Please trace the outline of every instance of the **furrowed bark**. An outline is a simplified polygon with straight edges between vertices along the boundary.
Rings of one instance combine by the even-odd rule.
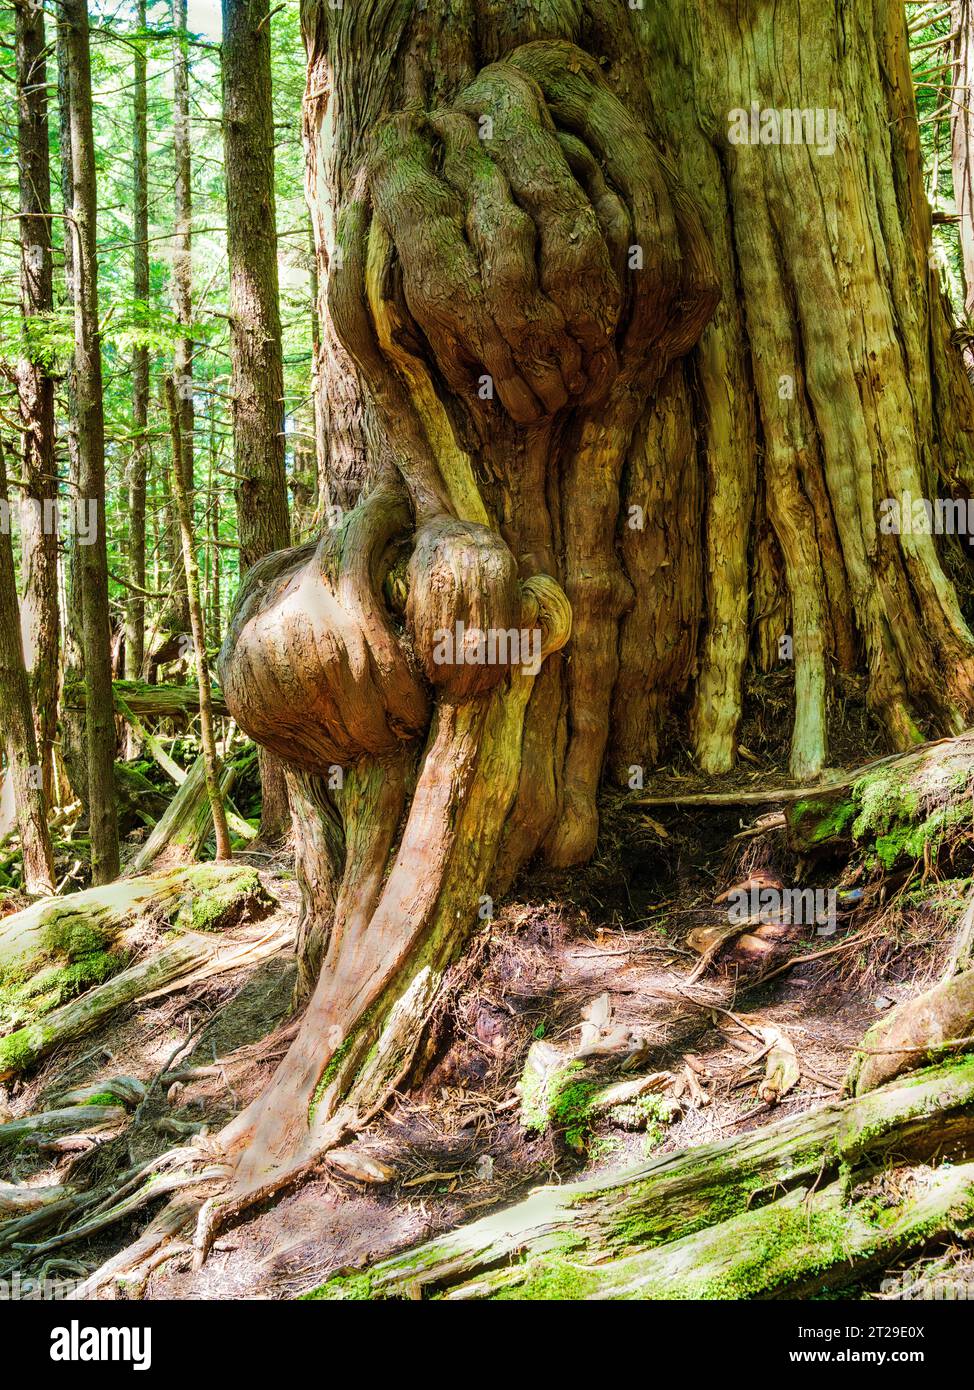
[[[24,485],[21,513],[24,595],[23,607],[25,656],[29,674],[44,795],[50,805],[54,799],[54,744],[56,739],[60,640],[57,569],[58,565],[57,474],[55,455],[54,381],[32,339],[53,311],[53,294],[46,46],[44,12],[39,0],[23,0],[15,6],[18,98],[18,138],[20,198],[20,297],[25,342],[17,373],[21,425],[23,429],[22,473]]]
[[[144,661],[145,601],[142,591],[146,588],[146,487],[149,450],[147,435],[149,400],[149,352],[145,345],[137,345],[132,354],[132,449],[128,464],[128,546],[129,574],[133,588],[127,593],[125,615],[125,677],[136,681],[140,678]],[[149,296],[147,110],[147,63],[143,35],[146,25],[146,0],[138,0],[136,15],[137,37],[134,48],[133,131],[133,297],[138,304],[148,306]],[[130,737],[129,750],[134,751]]]
[[[278,290],[277,237],[274,182],[274,138],[270,58],[271,13],[268,0],[223,0],[222,80],[230,287],[231,348],[233,361],[232,408],[241,575],[265,554],[288,547],[290,536],[284,457],[284,382]],[[261,749],[260,760],[262,794],[261,837],[270,843],[282,838],[288,823],[287,790],[281,763]]]
[[[12,780],[18,825],[22,843],[24,887],[28,893],[51,893],[54,887],[54,868],[41,769],[35,735],[30,695],[21,642],[21,624],[9,527],[0,526],[0,723],[3,733],[6,774]],[[0,442],[0,501],[6,508],[8,495],[4,449]]]
[[[72,376],[79,465],[78,500],[93,513],[94,535],[90,544],[77,546],[83,616],[83,644],[85,677],[91,697],[86,708],[86,735],[88,810],[91,825],[92,877],[95,883],[109,882],[119,871],[119,852],[114,787],[115,730],[111,694],[105,484],[105,443],[97,280],[96,195],[87,0],[66,0],[61,9],[65,28],[71,141],[75,300],[75,331]]]
[[[179,423],[183,443],[182,456],[183,479],[189,498],[195,497],[195,414],[193,389],[193,362],[194,346],[190,333],[192,318],[192,177],[187,0],[172,0],[173,58],[173,148],[175,167],[175,218],[172,265],[172,296],[174,313],[182,331],[176,342],[173,367],[179,405]],[[170,551],[173,583],[173,596],[163,626],[182,633],[189,631],[190,619],[177,509],[174,498],[170,513],[171,527]]]

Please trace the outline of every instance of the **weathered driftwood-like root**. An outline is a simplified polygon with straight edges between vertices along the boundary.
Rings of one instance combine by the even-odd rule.
[[[225,943],[219,933],[249,916],[261,917],[273,902],[255,870],[247,866],[204,864],[91,889],[64,899],[48,900],[3,920],[0,943],[7,993],[24,1024],[0,1039],[0,1081],[32,1065],[56,1045],[90,1031],[115,1010],[170,984],[220,957],[235,961],[247,943]],[[129,929],[136,928],[142,917],[177,928],[181,934],[161,950],[127,967]],[[63,997],[69,1001],[52,1009]]]
[[[974,969],[945,980],[892,1010],[867,1031],[851,1065],[847,1088],[857,1094],[863,1094],[918,1066],[970,1048],[974,1041]]]
[[[964,1157],[974,1144],[974,1056],[911,1076],[910,1081],[788,1118],[744,1136],[665,1157],[603,1179],[538,1189],[523,1202],[362,1271],[336,1276],[314,1293],[321,1298],[417,1298],[425,1294],[464,1298],[786,1297],[852,1281],[910,1248],[970,1225],[974,1163],[917,1173],[896,1196],[875,1186],[877,1170],[887,1163],[919,1164],[934,1157]]]
[[[66,1185],[56,1184],[39,1187],[0,1182],[0,1221],[28,1214],[55,1203],[60,1202],[73,1195],[73,1190]]]
[[[10,1120],[0,1126],[0,1150],[10,1147],[43,1146],[47,1141],[68,1135],[92,1133],[121,1127],[128,1117],[124,1107],[117,1105],[99,1105],[89,1104],[36,1113]]]

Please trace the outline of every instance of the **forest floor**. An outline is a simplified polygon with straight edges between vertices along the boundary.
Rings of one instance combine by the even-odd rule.
[[[692,984],[689,980],[700,956],[687,943],[693,929],[727,920],[714,898],[758,868],[791,882],[797,866],[760,806],[634,808],[631,794],[611,796],[604,810],[601,857],[572,876],[526,875],[456,969],[442,1014],[433,1023],[418,1081],[397,1095],[355,1144],[393,1169],[392,1182],[365,1186],[328,1168],[221,1237],[201,1271],[178,1256],[150,1275],[147,1298],[289,1298],[315,1287],[336,1270],[355,1268],[513,1202],[535,1186],[621,1169],[658,1155],[732,1136],[838,1095],[856,1044],[881,1013],[920,991],[935,975],[951,925],[964,901],[968,880],[913,874],[884,904],[839,920],[835,935],[824,939],[808,926],[782,956],[816,955],[762,979],[720,958]],[[155,1085],[134,1126],[81,1154],[40,1157],[21,1150],[4,1164],[0,1177],[35,1183],[65,1180],[65,1164],[86,1181],[171,1148],[178,1125],[202,1124],[214,1131],[265,1086],[294,1029],[288,1018],[295,972],[288,951],[257,966],[174,988],[54,1054],[32,1077],[7,1091],[12,1114],[36,1113],[60,1090],[126,1073],[149,1085],[164,1071],[197,1072],[172,1086]],[[680,1099],[673,1122],[628,1129],[615,1116],[526,1129],[520,1080],[532,1044],[576,1048],[585,1016],[594,1008],[611,1042],[584,1061],[585,1075],[609,1083],[634,1074],[621,1068],[627,1057],[638,1062],[639,1072],[670,1071]],[[300,900],[289,855],[238,855],[256,866],[279,903],[260,932],[296,922]],[[80,1275],[135,1238],[151,1212],[58,1252]],[[770,1028],[793,1046],[800,1076],[778,1100],[761,1098]],[[675,768],[671,779],[656,778],[653,793],[698,791],[704,781]],[[721,780],[721,789],[767,789],[768,767]],[[879,1276],[861,1294],[878,1290]]]

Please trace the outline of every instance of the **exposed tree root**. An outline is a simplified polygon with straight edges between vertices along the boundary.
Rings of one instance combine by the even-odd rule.
[[[853,1059],[847,1086],[857,1094],[863,1094],[928,1061],[936,1060],[970,1046],[974,1032],[974,969],[943,981],[920,995],[898,1006],[869,1029],[864,1038],[861,1049]]]

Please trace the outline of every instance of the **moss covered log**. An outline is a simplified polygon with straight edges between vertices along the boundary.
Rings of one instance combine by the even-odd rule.
[[[63,1008],[85,992],[114,980],[128,965],[139,932],[169,927],[180,931],[217,932],[235,924],[247,913],[260,914],[274,902],[251,866],[202,864],[116,882],[58,899],[47,899],[0,920],[0,1027],[9,1033],[0,1039],[0,1076],[12,1073],[41,1054],[73,1021],[62,1017]],[[172,966],[183,960],[177,951]]]
[[[146,682],[131,680],[115,680],[113,684],[113,692],[122,698],[133,714],[142,719],[151,720],[163,718],[177,719],[196,716],[199,712],[199,688],[195,685],[152,685]],[[87,687],[83,681],[73,680],[64,686],[64,708],[69,711],[84,711],[87,701]],[[213,714],[226,716],[228,712],[221,690],[215,686],[211,686]]]
[[[841,1101],[778,1122],[743,1136],[670,1155],[607,1177],[535,1190],[525,1201],[360,1272],[339,1274],[308,1296],[327,1299],[444,1297],[473,1298],[782,1297],[855,1282],[864,1272],[930,1240],[966,1226],[974,1212],[974,1165],[924,1170],[927,1159],[964,1158],[974,1146],[974,1056],[967,1056],[863,1097]],[[879,1192],[873,1179],[878,1167],[906,1164],[901,1201]]]
[[[935,856],[946,842],[974,824],[974,733],[966,733],[956,738],[936,741],[905,755],[889,757],[851,773],[846,780],[794,800],[785,810],[790,847],[802,853],[847,852],[857,846],[884,869]]]

